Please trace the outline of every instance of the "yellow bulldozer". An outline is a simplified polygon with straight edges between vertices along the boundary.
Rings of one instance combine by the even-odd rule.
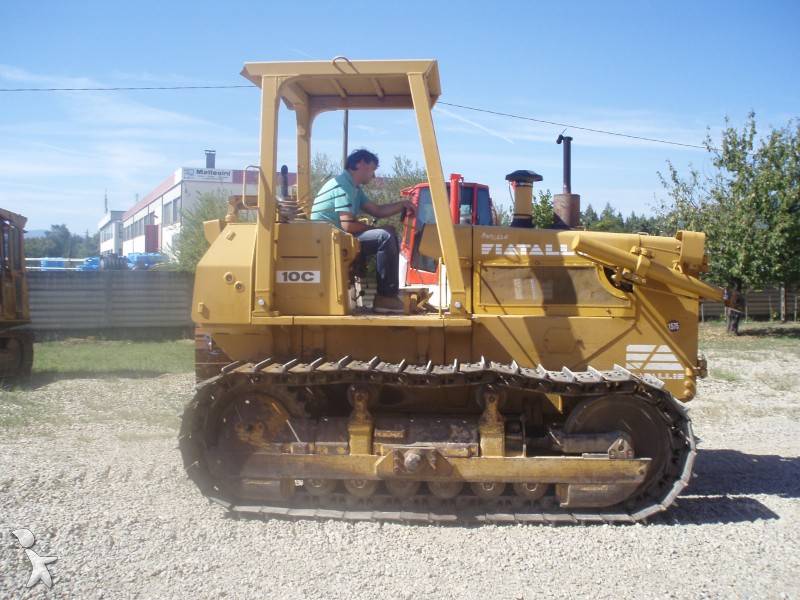
[[[514,220],[511,226],[457,224],[452,216],[431,114],[441,90],[436,60],[356,61],[336,58],[332,62],[248,62],[241,73],[261,89],[260,175],[257,195],[232,197],[227,218],[204,223],[210,246],[197,267],[192,318],[232,362],[199,385],[181,420],[180,447],[187,473],[205,495],[233,511],[257,515],[413,521],[634,522],[668,508],[690,480],[697,448],[684,404],[695,395],[697,378],[705,375],[705,361],[698,357],[698,306],[702,298],[723,299],[723,292],[698,278],[707,268],[703,233],[681,231],[674,237],[577,231],[575,197],[568,188],[556,197],[556,206],[565,206],[562,230],[531,227],[532,185],[542,177],[522,169],[507,175],[514,189]],[[439,305],[426,310],[408,301],[408,314],[376,315],[360,309],[352,268],[359,255],[359,240],[331,224],[307,219],[311,205],[310,144],[313,119],[325,110],[412,109],[416,117],[435,219],[425,227],[416,250],[441,266]],[[297,187],[294,195],[281,191],[276,161],[280,103],[295,113],[297,144]]]
[[[23,237],[26,218],[5,209],[0,209],[0,297],[0,381],[6,382],[28,377],[31,371],[33,359],[33,335],[22,327],[30,323],[28,289],[25,269]]]

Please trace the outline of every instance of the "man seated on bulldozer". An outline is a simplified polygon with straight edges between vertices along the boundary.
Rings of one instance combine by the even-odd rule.
[[[372,180],[379,165],[378,157],[366,149],[354,150],[347,158],[344,171],[324,184],[315,198],[311,212],[311,219],[328,222],[359,239],[363,256],[376,256],[377,292],[373,305],[373,312],[387,314],[404,312],[404,305],[398,296],[399,286],[399,245],[393,226],[373,227],[356,219],[361,212],[379,219],[401,213],[404,209],[414,212],[411,201],[403,200],[388,204],[376,204],[370,201],[361,187]]]

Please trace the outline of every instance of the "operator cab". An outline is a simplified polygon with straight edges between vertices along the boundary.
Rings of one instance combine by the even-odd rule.
[[[400,273],[401,285],[436,285],[439,280],[438,262],[435,258],[421,254],[418,250],[426,224],[436,223],[429,184],[425,182],[404,189],[400,193],[412,202],[416,210],[416,215],[405,214],[403,218],[403,229],[400,252],[401,256]],[[453,174],[446,184],[452,223],[464,225],[496,225],[497,221],[488,186],[472,182],[464,182],[460,175]]]

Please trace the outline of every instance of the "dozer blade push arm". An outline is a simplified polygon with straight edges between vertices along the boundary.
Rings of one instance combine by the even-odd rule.
[[[723,289],[707,284],[697,278],[667,267],[651,260],[643,254],[633,254],[612,246],[601,241],[584,236],[578,235],[572,240],[571,249],[577,254],[596,263],[611,267],[619,267],[642,279],[651,278],[671,288],[675,288],[699,297],[715,301],[727,303]]]

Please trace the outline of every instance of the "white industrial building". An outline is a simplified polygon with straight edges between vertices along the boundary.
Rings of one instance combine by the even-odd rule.
[[[100,255],[114,254],[121,255],[123,242],[122,237],[122,219],[125,211],[107,210],[98,224],[99,240],[99,251]]]
[[[177,169],[154,189],[122,215],[122,254],[126,255],[136,252],[160,252],[167,255],[173,255],[173,244],[181,228],[181,211],[191,209],[203,193],[214,193],[223,198],[242,194],[245,171],[239,170],[214,168],[214,155],[207,151],[207,168],[182,167]],[[246,171],[247,182],[246,194],[255,194],[257,190],[257,170]],[[289,173],[289,186],[296,184],[296,174]]]

